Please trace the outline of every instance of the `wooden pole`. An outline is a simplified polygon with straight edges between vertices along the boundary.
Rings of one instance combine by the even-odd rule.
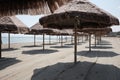
[[[75,17],[74,28],[75,32],[74,37],[74,64],[78,63],[77,62],[77,25],[80,25],[80,23],[77,16]]]
[[[59,43],[58,40],[58,35],[56,35],[56,42]]]
[[[36,44],[36,35],[34,33],[34,47]]]
[[[100,34],[100,42],[101,44],[102,33],[101,31]]]
[[[51,35],[49,35],[49,44],[51,44]]]
[[[89,51],[91,51],[91,34],[89,34]]]
[[[72,34],[71,36],[71,45],[72,43]]]
[[[67,35],[66,37],[66,43],[67,41]]]
[[[63,46],[63,36],[61,34],[61,46]]]
[[[45,49],[44,44],[45,46],[45,40],[44,42],[45,34],[43,32],[43,51]]]
[[[58,35],[54,35],[56,36],[56,41],[58,44]]]
[[[8,47],[10,50],[10,32],[8,32]]]
[[[82,34],[82,44],[83,42],[83,32]]]
[[[102,40],[102,36],[100,34],[100,44]]]
[[[59,44],[60,42],[60,34],[59,36]]]
[[[96,46],[96,33],[95,35],[95,48]]]
[[[98,37],[98,44],[100,44],[100,34]]]
[[[0,41],[1,39],[0,44],[0,60],[2,56],[2,48],[1,50],[2,46],[2,41],[1,30],[0,32]]]
[[[76,65],[77,61],[77,25],[75,23],[75,29],[74,42],[74,62]]]

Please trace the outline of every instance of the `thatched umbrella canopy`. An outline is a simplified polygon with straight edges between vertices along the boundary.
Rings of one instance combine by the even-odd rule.
[[[45,48],[44,49],[45,41],[45,39],[44,41],[45,37],[45,34],[54,34],[58,33],[58,30],[54,29],[46,28],[44,28],[38,31],[42,34],[43,34],[43,51]],[[50,37],[49,39],[51,40]]]
[[[47,34],[58,33],[58,30],[57,29],[47,28],[43,28],[43,26],[39,23],[37,23],[31,27],[30,28],[30,32],[28,33],[35,34],[44,34],[42,33]]]
[[[64,25],[64,28],[73,28],[75,20],[74,22],[74,20],[76,16],[77,16],[80,23],[78,26],[79,28],[92,27],[107,27],[113,25],[118,25],[119,23],[118,19],[117,18],[113,16],[109,13],[99,8],[95,5],[91,3],[87,0],[74,0],[68,3],[69,4],[64,5],[58,9],[56,10],[54,14],[43,17],[40,19],[40,23],[43,25],[45,26],[43,27],[49,27],[58,28],[62,29]]]
[[[92,34],[102,35],[102,32],[103,33],[108,34],[106,33],[112,32],[112,29],[109,27],[105,28],[83,28],[82,30],[83,32]],[[101,33],[101,34],[100,34],[100,33]]]
[[[66,43],[67,41],[67,36],[71,36],[73,34],[73,30],[71,29],[64,29],[60,30],[58,34],[55,34],[61,36],[61,46],[63,46],[63,36],[66,36]]]
[[[76,57],[77,51],[77,31],[76,33],[77,28],[83,28],[87,27],[85,28],[91,27],[95,28],[99,27],[103,28],[101,27],[107,27],[113,25],[118,25],[119,23],[118,19],[117,18],[113,16],[109,13],[99,8],[95,5],[91,3],[87,0],[72,0],[72,1],[63,6],[56,10],[54,14],[43,17],[38,21],[45,27],[49,27],[61,29],[65,28],[69,29],[67,28],[73,28],[71,29],[75,28],[75,50],[74,54],[75,56],[74,61],[76,64],[77,60],[77,55]],[[88,36],[91,37],[91,35]]]
[[[10,16],[12,17],[4,17],[0,18],[0,39],[1,41],[1,33],[9,33],[8,38],[9,38],[8,41],[8,46],[10,49],[10,33],[16,33],[14,34],[21,33],[25,33],[29,32],[29,28],[16,17],[14,16]],[[2,44],[0,41],[0,52],[1,54],[1,44]]]
[[[13,33],[17,33],[15,34],[22,33],[23,34],[29,32],[29,28],[22,22],[16,17],[14,16],[9,17],[11,16],[7,17],[4,17],[0,18],[0,31],[4,33],[10,33],[8,32]]]
[[[73,34],[73,30],[71,29],[62,29],[61,31],[60,29],[58,35],[64,35],[62,36],[68,35],[72,35]]]
[[[40,25],[40,23],[38,23],[34,24],[31,28],[30,26],[30,30],[28,34],[35,34],[33,35],[41,34],[39,31],[44,28],[42,27],[44,26]]]
[[[40,35],[41,33],[38,31],[44,28],[42,27],[44,26],[40,25],[40,23],[38,23],[34,24],[31,28],[30,26],[30,31],[26,34],[34,35],[34,47],[36,43],[36,35]]]
[[[19,14],[37,14],[44,13],[53,12],[55,10],[60,6],[64,4],[69,1],[71,0],[0,0],[0,16],[9,16]]]
[[[99,42],[101,40],[101,36],[104,35],[108,34],[108,33],[112,32],[112,30],[109,26],[109,28],[83,28],[82,31],[86,33],[93,34],[95,35],[95,48],[96,46],[96,37],[99,37],[100,38]],[[89,51],[91,51],[91,41],[89,41]]]
[[[37,23],[30,28],[30,32],[27,34],[33,34],[34,36],[34,47],[35,45],[35,35],[42,34],[43,36],[43,51],[44,49],[45,39],[44,41],[45,37],[45,34],[49,34],[47,35],[53,34],[57,34],[58,32],[58,30],[49,28],[43,28],[43,26],[39,23]],[[50,38],[49,37],[49,39],[50,39]],[[50,40],[49,41],[50,43]]]
[[[106,27],[108,28],[83,28],[82,31],[86,33],[93,34],[97,36],[105,35],[113,31],[112,30],[110,27]]]

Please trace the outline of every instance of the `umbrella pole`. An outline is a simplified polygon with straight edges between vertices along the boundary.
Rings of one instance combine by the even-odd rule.
[[[0,44],[0,60],[2,56],[1,50],[2,51],[1,47],[2,49],[2,42],[1,31],[0,33],[0,41],[1,39]]]
[[[67,41],[67,35],[66,37],[66,43]]]
[[[83,42],[83,32],[82,34],[82,44]]]
[[[89,34],[89,51],[91,51],[91,34]]]
[[[59,43],[58,39],[58,35],[56,35],[56,42]]]
[[[63,36],[61,34],[61,48],[63,45]]]
[[[36,35],[34,33],[34,47],[36,44]]]
[[[60,42],[60,34],[59,36],[59,44]]]
[[[49,44],[51,44],[51,36],[49,34]]]
[[[98,44],[100,44],[100,36],[98,36]]]
[[[44,42],[45,34],[43,34],[43,51],[45,49],[44,44],[45,46],[45,40]]]
[[[95,35],[95,48],[96,46],[96,33]]]
[[[72,34],[71,36],[71,45],[72,43]]]
[[[8,32],[8,47],[10,50],[10,32]]]
[[[100,44],[102,40],[102,36],[100,34]]]
[[[74,62],[76,65],[77,61],[77,29],[76,31],[77,25],[75,25],[75,30],[74,41],[75,45],[74,43]]]

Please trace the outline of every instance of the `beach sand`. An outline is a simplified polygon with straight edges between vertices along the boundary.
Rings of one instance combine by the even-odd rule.
[[[37,46],[35,47],[34,48],[33,43],[25,43],[15,44],[11,44],[11,49],[7,49],[7,45],[2,45],[2,54],[3,58],[1,59],[0,60],[0,80],[120,80],[120,40],[119,38],[111,37],[103,37],[102,40],[101,45],[97,45],[97,47],[94,47],[93,42],[94,44],[94,40],[92,38],[92,50],[90,53],[88,50],[88,41],[81,43],[78,44],[77,57],[77,64],[74,64],[74,45],[71,44],[71,42],[64,43],[64,47],[60,47],[60,43],[53,42],[55,43],[52,45],[45,45],[45,51],[42,50],[42,46],[40,45],[43,43],[37,43]]]

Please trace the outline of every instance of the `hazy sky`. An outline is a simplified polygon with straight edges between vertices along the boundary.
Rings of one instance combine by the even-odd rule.
[[[90,0],[91,2],[95,4],[99,7],[110,13],[118,18],[119,18],[120,21],[120,0]],[[30,27],[36,23],[37,23],[40,17],[44,15],[38,15],[40,16],[36,15],[38,16],[23,15],[18,15],[20,16],[17,16],[20,20],[24,22],[28,27]],[[114,30],[112,31],[120,31],[120,26],[115,26],[111,28]]]

